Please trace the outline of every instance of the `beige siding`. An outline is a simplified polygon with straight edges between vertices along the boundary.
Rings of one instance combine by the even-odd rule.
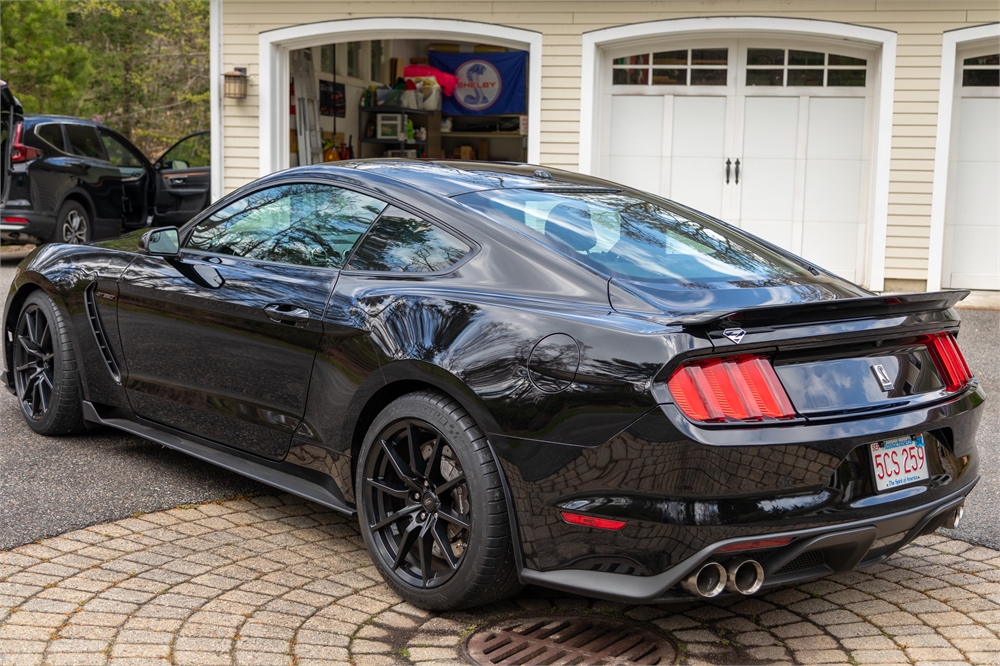
[[[622,24],[695,16],[746,15],[830,20],[892,30],[899,34],[893,117],[890,194],[885,278],[923,280],[926,274],[942,36],[944,31],[1000,20],[997,0],[627,0],[554,0],[479,2],[436,0],[379,0],[372,2],[332,2],[328,0],[223,0],[223,70],[247,65],[251,83],[247,100],[225,100],[224,185],[227,192],[257,177],[257,120],[258,34],[263,31],[305,23],[348,18],[391,16],[466,19],[543,32],[541,117],[533,120],[541,128],[541,163],[574,170],[578,162],[580,63],[581,33]]]

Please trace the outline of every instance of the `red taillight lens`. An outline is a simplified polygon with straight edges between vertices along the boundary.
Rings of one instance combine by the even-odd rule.
[[[787,419],[796,417],[794,409],[770,362],[764,357],[750,355],[735,357],[694,361],[676,370],[668,382],[668,387],[679,409],[691,420],[706,422],[745,421],[761,421],[765,419]]]
[[[40,150],[32,147],[27,146],[21,143],[22,137],[23,124],[19,123],[16,129],[14,138],[11,145],[11,161],[15,163],[25,162],[38,157],[42,154]]]
[[[973,377],[972,373],[960,349],[954,336],[949,331],[921,337],[919,342],[925,344],[933,359],[941,378],[949,392],[956,391],[970,382]]]
[[[571,524],[601,529],[614,530],[621,530],[626,526],[626,522],[622,521],[572,513],[564,511],[561,514],[564,521]]]
[[[9,217],[5,216],[1,219],[4,223],[19,224],[28,224],[29,222],[28,218],[18,217]]]

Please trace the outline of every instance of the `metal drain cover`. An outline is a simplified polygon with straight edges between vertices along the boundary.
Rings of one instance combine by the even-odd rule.
[[[465,642],[466,652],[475,663],[485,666],[593,665],[657,664],[664,665],[675,663],[676,652],[672,644],[665,638],[637,624],[596,615],[578,616],[549,615],[511,618],[491,624],[472,633]]]

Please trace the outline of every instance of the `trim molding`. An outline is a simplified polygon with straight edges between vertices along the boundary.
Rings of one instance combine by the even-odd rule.
[[[210,147],[212,168],[210,178],[210,201],[214,202],[223,195],[224,183],[224,124],[222,74],[222,47],[223,41],[222,0],[210,0]]]
[[[939,99],[933,176],[927,280],[927,291],[941,290],[943,263],[945,222],[947,204],[955,81],[956,58],[958,49],[976,41],[1000,38],[1000,23],[977,26],[948,31],[943,33]]]
[[[868,253],[864,284],[874,291],[882,291],[884,283],[892,130],[892,118],[896,60],[897,34],[892,31],[844,23],[805,19],[736,16],[732,17],[704,17],[666,20],[620,26],[583,33],[582,41],[581,97],[579,171],[591,175],[596,169],[597,133],[599,129],[597,111],[600,107],[600,51],[604,48],[661,36],[673,37],[703,32],[722,33],[777,33],[785,36],[839,38],[874,47],[880,51],[874,99],[876,106],[873,132],[872,185],[868,224]]]
[[[529,51],[528,113],[529,117],[528,162],[539,163],[541,137],[540,130],[542,62],[542,33],[493,24],[447,19],[392,17],[335,20],[287,27],[259,33],[259,80],[260,176],[288,167],[289,107],[289,72],[288,55],[290,50],[343,41],[382,39],[429,38],[486,43]]]

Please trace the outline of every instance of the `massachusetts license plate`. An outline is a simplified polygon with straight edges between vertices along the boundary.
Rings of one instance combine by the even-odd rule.
[[[926,451],[922,435],[913,435],[870,444],[870,449],[877,492],[895,488],[922,480],[926,480],[929,476],[928,472]]]

